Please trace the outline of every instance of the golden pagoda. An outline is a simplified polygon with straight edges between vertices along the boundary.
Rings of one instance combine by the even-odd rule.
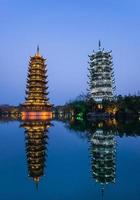
[[[47,71],[45,62],[46,58],[45,60],[40,54],[39,51],[39,47],[38,45],[36,55],[30,58],[28,70],[27,82],[26,89],[26,96],[25,101],[21,106],[22,112],[22,116],[46,116],[49,118],[52,118],[52,114],[51,109],[52,105],[49,103],[48,94],[48,83],[47,78],[48,76],[46,75]]]
[[[21,127],[24,127],[25,131],[25,141],[27,160],[28,170],[28,174],[34,181],[37,187],[41,177],[44,175],[44,171],[46,160],[46,147],[48,139],[48,129],[50,126],[50,122],[45,120],[24,120],[21,125]]]

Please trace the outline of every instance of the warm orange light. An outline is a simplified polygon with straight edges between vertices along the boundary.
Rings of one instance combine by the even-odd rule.
[[[98,109],[102,109],[103,107],[103,105],[101,104],[99,104],[97,105]]]
[[[25,119],[34,120],[36,119],[37,120],[38,119],[43,120],[52,119],[52,112],[47,112],[43,111],[45,112],[22,112],[21,115],[22,120],[27,120]]]
[[[37,182],[39,182],[40,178],[41,177],[34,177],[34,181]]]

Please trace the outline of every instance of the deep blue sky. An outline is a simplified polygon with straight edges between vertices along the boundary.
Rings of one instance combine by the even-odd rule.
[[[39,44],[42,55],[47,58],[49,81],[49,93],[50,101],[55,104],[62,104],[70,99],[73,99],[81,93],[86,91],[87,85],[87,68],[88,54],[98,47],[98,40],[101,39],[103,47],[107,50],[113,50],[113,59],[115,70],[115,74],[117,90],[117,94],[126,94],[131,93],[133,94],[139,90],[140,82],[139,76],[140,72],[140,1],[138,0],[0,0],[0,92],[0,104],[6,103],[13,104],[17,104],[24,101],[27,70],[29,57],[35,53],[37,44]]]

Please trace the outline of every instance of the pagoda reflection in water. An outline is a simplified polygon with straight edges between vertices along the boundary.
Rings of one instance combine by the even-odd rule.
[[[96,182],[100,183],[102,186],[102,194],[103,196],[105,184],[106,185],[111,183],[115,183],[115,175],[116,167],[115,163],[116,157],[116,147],[115,134],[116,134],[113,130],[109,129],[104,129],[102,123],[100,123],[99,122],[98,127],[96,130],[93,134],[90,141],[91,141],[91,161],[92,175]]]
[[[78,120],[66,122],[66,126],[64,126],[70,130],[74,130],[76,134],[77,134],[82,138],[87,138],[90,143],[90,152],[92,177],[94,178],[96,182],[100,183],[102,185],[106,185],[110,183],[115,183],[115,178],[116,164],[115,166],[116,158],[116,137],[118,133],[117,130],[118,123],[115,119],[103,121],[105,120],[86,121],[80,121]]]
[[[25,131],[25,140],[27,160],[28,168],[28,173],[29,177],[32,177],[37,186],[41,178],[44,174],[44,170],[46,162],[47,149],[48,139],[48,129],[50,126],[50,121],[43,120],[39,119],[24,119],[22,122],[21,126],[24,127]]]

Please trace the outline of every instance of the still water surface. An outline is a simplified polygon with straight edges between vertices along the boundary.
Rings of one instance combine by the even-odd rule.
[[[108,200],[119,200],[123,199],[132,200],[140,200],[140,136],[127,136],[123,133],[123,137],[117,136],[119,134],[109,129],[104,129],[100,126],[92,131],[87,130],[82,132],[73,129],[63,122],[53,121],[49,124],[45,125],[41,123],[32,122],[26,123],[16,121],[12,122],[1,122],[0,125],[0,200],[13,200],[17,199],[24,200],[32,199],[37,200],[91,200],[99,200],[103,199]],[[34,137],[33,133],[37,135],[42,134],[42,135]],[[34,147],[35,143],[38,148]]]

